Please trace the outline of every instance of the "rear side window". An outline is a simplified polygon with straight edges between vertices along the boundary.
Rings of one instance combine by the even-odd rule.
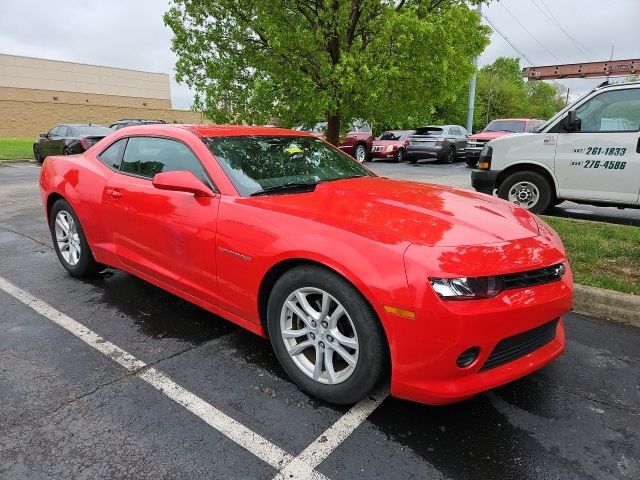
[[[199,161],[187,146],[180,142],[164,138],[150,137],[129,137],[120,168],[121,172],[152,179],[158,173],[172,171],[190,171],[205,183],[210,184],[202,166]]]
[[[423,127],[415,130],[414,134],[417,135],[431,135],[435,136],[440,135],[443,133],[443,129],[438,127]]]
[[[113,143],[108,148],[98,155],[99,160],[109,167],[117,170],[120,168],[120,164],[122,157],[122,153],[124,148],[126,144],[126,139],[121,139]]]

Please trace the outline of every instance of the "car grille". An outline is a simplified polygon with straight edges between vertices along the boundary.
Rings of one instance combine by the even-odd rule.
[[[560,280],[565,270],[564,264],[560,263],[548,267],[517,273],[504,275],[502,276],[503,286],[504,289],[509,289],[520,288],[539,285],[549,283]]]
[[[557,326],[559,319],[554,320],[528,331],[522,333],[502,340],[496,345],[491,354],[480,369],[481,372],[495,368],[531,353],[549,343],[555,338]]]
[[[470,148],[483,148],[488,141],[489,140],[468,140],[466,146]]]

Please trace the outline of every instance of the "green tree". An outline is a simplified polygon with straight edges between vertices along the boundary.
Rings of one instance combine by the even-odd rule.
[[[488,43],[488,29],[481,25],[479,17],[470,7],[473,0],[175,0],[164,16],[165,23],[174,31],[172,49],[179,55],[176,66],[177,80],[185,82],[196,91],[194,107],[202,109],[207,117],[217,122],[240,121],[263,123],[276,116],[284,126],[327,119],[327,139],[336,145],[341,129],[358,117],[384,126],[409,126],[429,121],[437,105],[453,100],[456,93],[467,84],[473,70],[470,59],[481,52]]]
[[[483,128],[488,121],[497,118],[535,118],[548,119],[565,105],[565,89],[559,85],[542,81],[525,81],[521,75],[521,70],[518,58],[499,57],[493,64],[484,66],[478,71],[473,126],[474,131]],[[466,118],[468,94],[464,88],[459,91],[455,101],[437,109],[437,118],[444,123],[465,124]]]

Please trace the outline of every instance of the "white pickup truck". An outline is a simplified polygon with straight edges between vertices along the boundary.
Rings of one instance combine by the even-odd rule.
[[[484,148],[479,159],[478,168],[471,173],[472,187],[478,191],[490,194],[497,190],[498,196],[513,202],[535,213],[541,213],[551,206],[570,200],[579,203],[635,208],[640,208],[640,82],[600,86],[558,113],[534,132],[507,136],[490,141]]]

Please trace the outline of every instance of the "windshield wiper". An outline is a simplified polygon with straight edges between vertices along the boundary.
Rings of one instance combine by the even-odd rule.
[[[313,191],[317,185],[316,181],[311,183],[297,182],[289,182],[284,184],[269,186],[257,191],[250,194],[250,196],[256,196],[267,195],[272,193],[283,192],[294,190]]]
[[[322,180],[322,183],[331,182],[347,179],[358,178],[364,177],[366,175],[355,174],[357,175],[353,175],[347,176],[334,178],[332,179]]]

